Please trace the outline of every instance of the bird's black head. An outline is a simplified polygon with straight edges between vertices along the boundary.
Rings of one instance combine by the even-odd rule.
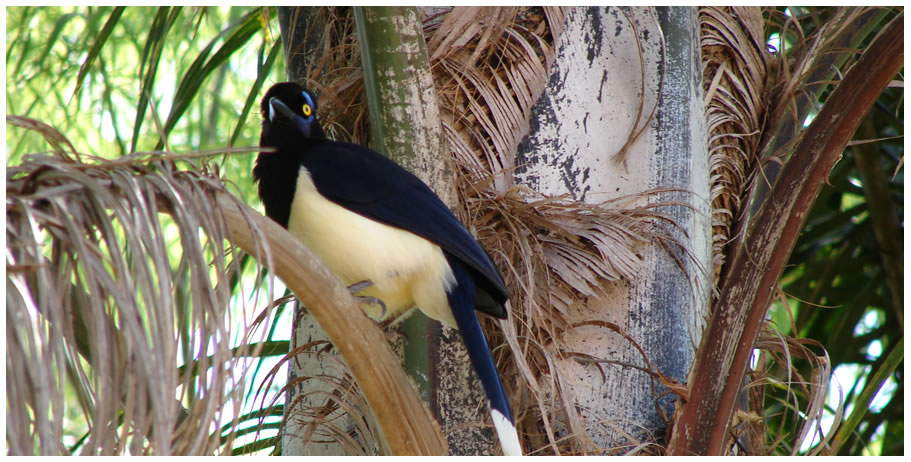
[[[316,99],[302,86],[291,81],[274,85],[268,90],[261,103],[261,112],[263,119],[260,146],[274,149],[259,153],[252,173],[254,180],[259,183],[259,195],[263,202],[267,215],[283,226],[287,227],[295,188],[302,161],[315,142],[326,139],[316,116]]]
[[[316,117],[317,105],[316,100],[302,85],[292,82],[285,82],[274,85],[268,90],[261,103],[261,112],[263,119],[263,126],[260,145],[266,146],[280,147],[288,143],[300,144],[303,139],[311,140],[324,139],[325,135]]]

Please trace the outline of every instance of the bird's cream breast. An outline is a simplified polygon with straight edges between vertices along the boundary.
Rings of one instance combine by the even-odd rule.
[[[412,233],[383,224],[355,213],[328,200],[317,191],[308,170],[301,166],[288,224],[288,231],[310,249],[347,285],[366,280],[371,281],[373,286],[358,293],[378,298],[386,305],[386,317],[394,316],[416,304],[430,317],[454,326],[445,292],[454,284],[454,277],[440,247]],[[379,318],[380,308],[364,305],[365,311],[375,318]]]

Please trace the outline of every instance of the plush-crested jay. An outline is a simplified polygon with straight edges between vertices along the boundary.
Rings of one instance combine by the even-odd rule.
[[[275,149],[258,155],[253,172],[266,213],[314,252],[341,280],[355,288],[360,298],[373,301],[360,304],[367,314],[378,320],[393,318],[417,305],[427,316],[459,330],[487,397],[493,422],[506,455],[522,455],[509,402],[474,310],[504,319],[508,316],[504,305],[508,297],[504,281],[488,255],[452,213],[425,183],[384,156],[363,146],[327,139],[316,117],[317,102],[303,86],[288,81],[274,85],[263,98],[261,146]]]

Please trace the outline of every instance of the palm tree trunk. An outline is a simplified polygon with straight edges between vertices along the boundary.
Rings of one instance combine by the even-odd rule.
[[[577,199],[592,203],[657,187],[678,189],[651,196],[651,201],[678,201],[683,205],[662,210],[682,226],[674,237],[684,243],[694,260],[678,252],[676,258],[654,245],[646,249],[638,281],[612,284],[608,297],[580,301],[569,322],[574,327],[553,347],[575,355],[556,353],[565,399],[575,400],[564,404],[568,416],[562,432],[587,432],[595,446],[578,450],[609,450],[656,438],[663,432],[666,417],[673,413],[672,395],[658,396],[667,389],[656,385],[656,378],[637,368],[656,369],[669,379],[684,382],[701,334],[701,323],[709,302],[710,237],[706,140],[702,106],[701,73],[695,8],[609,8],[574,8],[567,16],[545,92],[532,113],[532,131],[520,146],[517,181],[549,195],[568,193]],[[606,321],[627,334],[628,339],[604,327]],[[629,338],[641,347],[645,360]],[[591,360],[578,362],[579,353]]]

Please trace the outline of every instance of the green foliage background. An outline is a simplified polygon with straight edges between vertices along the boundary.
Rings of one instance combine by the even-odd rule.
[[[817,356],[827,356],[834,376],[827,392],[826,415],[822,423],[823,430],[828,432],[839,403],[839,393],[843,393],[844,415],[835,435],[837,455],[904,455],[904,306],[903,301],[904,183],[904,113],[903,82],[895,81],[881,95],[854,135],[854,141],[845,151],[816,200],[780,282],[783,297],[769,309],[773,325],[778,332],[797,339],[812,339],[819,343],[804,342]],[[797,423],[786,409],[793,409],[795,402],[787,397],[788,384],[779,382],[766,390],[765,415],[772,434],[794,435]],[[778,7],[779,17],[797,22],[806,36],[823,27],[832,14],[830,8]],[[876,30],[899,12],[882,9],[880,22],[874,22],[874,32],[856,46],[862,51],[876,34]],[[790,50],[804,46],[805,36],[771,37],[783,41],[778,48]],[[795,357],[795,366],[801,370],[807,362]],[[807,396],[800,396],[797,408],[804,408]],[[897,295],[890,290],[890,277],[899,291]],[[819,96],[820,102],[827,99],[830,88]]]
[[[57,128],[71,140],[78,152],[112,158],[129,153],[163,149],[160,132],[165,132],[169,149],[176,152],[191,152],[235,146],[258,146],[258,106],[261,86],[283,80],[284,62],[277,21],[269,8],[209,7],[6,7],[7,113],[37,119]],[[7,163],[14,163],[25,153],[47,151],[47,144],[38,134],[21,128],[6,126]],[[235,182],[246,198],[254,198],[250,174],[255,154],[229,155],[221,161],[223,176]]]
[[[72,143],[78,153],[112,159],[135,152],[166,151],[181,153],[204,151],[222,152],[231,147],[259,146],[259,101],[263,88],[284,79],[284,60],[274,9],[254,7],[25,7],[6,7],[6,114],[32,118],[56,128]],[[263,351],[255,383],[251,386],[244,409],[249,411],[236,431],[235,453],[277,448],[274,436],[282,406],[268,408],[269,400],[253,403],[252,399],[264,373],[288,350],[288,330],[280,328],[286,317],[271,326],[270,342]],[[251,177],[255,151],[202,158],[209,168],[217,168],[231,190],[254,208],[261,209]],[[51,148],[39,132],[6,123],[6,164],[15,165],[26,154],[46,152]],[[77,453],[88,429],[76,403],[67,409],[67,446]],[[175,251],[180,253],[179,238],[168,216],[163,216],[164,229]],[[256,284],[255,266],[247,263],[242,284]],[[272,418],[261,428],[259,406]],[[273,383],[272,394],[282,385]],[[76,399],[71,389],[67,395]]]

